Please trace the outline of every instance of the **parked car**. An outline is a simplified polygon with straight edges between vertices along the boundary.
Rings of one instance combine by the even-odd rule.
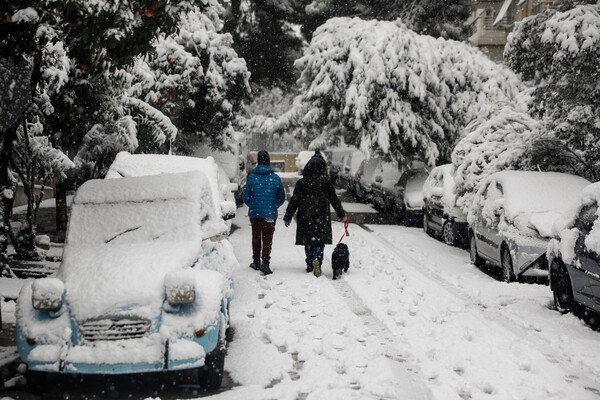
[[[200,171],[194,172],[87,181],[74,196],[64,254],[56,278],[44,278],[24,285],[16,304],[16,340],[20,357],[27,365],[28,381],[40,389],[48,374],[121,374],[198,369],[200,382],[209,389],[219,388],[223,374],[226,331],[229,322],[229,305],[233,292],[231,276],[237,265],[232,247],[224,234],[227,228],[215,205],[210,179]]]
[[[355,188],[354,191],[355,196],[359,201],[366,202],[372,202],[372,187],[375,180],[375,175],[380,167],[381,160],[378,158],[371,158],[363,160],[356,174]]]
[[[404,171],[396,185],[395,207],[396,215],[400,222],[407,225],[421,223],[423,212],[423,186],[428,176],[428,171],[424,168],[414,168]]]
[[[581,198],[577,206],[571,211],[566,213],[554,226],[556,237],[549,242],[548,249],[550,272],[549,278],[556,308],[562,313],[573,311],[577,312],[585,306],[600,314],[600,242],[598,238],[600,234],[599,212],[600,192],[600,183],[594,183],[583,190]]]
[[[212,149],[209,145],[202,143],[195,143],[192,147],[192,157],[205,158],[212,157],[220,168],[224,171],[225,175],[230,182],[229,189],[233,194],[235,201],[238,206],[243,204],[243,191],[245,187],[248,174],[252,172],[255,164],[253,159],[249,152],[240,144],[232,146],[231,151],[217,151]]]
[[[302,175],[303,170],[308,161],[314,156],[315,152],[316,151],[300,151],[297,156],[296,159],[296,164],[297,170],[299,175]],[[320,152],[323,157],[327,162],[328,160],[326,156],[323,152]]]
[[[446,244],[454,246],[461,245],[466,246],[468,242],[468,225],[466,216],[459,207],[456,206],[456,196],[454,192],[455,183],[453,175],[453,168],[452,164],[446,164],[433,168],[423,186],[423,229],[428,235],[439,235]]]
[[[470,253],[472,263],[480,267],[486,260],[502,269],[503,279],[508,282],[525,277],[548,277],[548,263],[546,257],[547,244],[552,234],[552,225],[557,218],[576,204],[583,188],[590,183],[584,178],[567,174],[547,172],[515,171],[503,171],[491,175],[483,181],[474,199],[468,214]]]
[[[398,188],[397,184],[402,173],[395,164],[388,162],[382,162],[379,169],[375,174],[375,181],[372,186],[373,205],[380,210],[387,213],[395,213],[395,199],[397,196]]]
[[[356,150],[343,157],[342,168],[338,175],[338,186],[346,190],[351,193],[354,193],[356,182],[357,173],[359,169],[362,162],[365,158],[364,154],[360,151]]]
[[[336,185],[339,176],[343,168],[344,157],[352,152],[356,149],[350,148],[344,148],[342,149],[332,149],[324,152],[326,156],[330,161],[329,166],[329,174],[333,184]]]
[[[231,215],[235,215],[236,201],[232,190],[237,184],[232,185],[228,178],[227,174],[215,161],[212,157],[204,158],[169,155],[143,154],[131,154],[127,152],[119,152],[110,167],[104,179],[109,179],[183,172],[200,171],[207,176],[214,198],[214,203],[217,207],[216,213],[227,220],[231,219]],[[226,225],[231,226],[230,221]]]

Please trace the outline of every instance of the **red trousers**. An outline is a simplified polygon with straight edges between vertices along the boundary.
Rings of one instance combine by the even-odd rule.
[[[251,217],[250,220],[252,228],[252,239],[253,261],[258,262],[261,260],[261,249],[262,251],[262,261],[270,262],[273,234],[275,229],[275,219],[255,218]]]

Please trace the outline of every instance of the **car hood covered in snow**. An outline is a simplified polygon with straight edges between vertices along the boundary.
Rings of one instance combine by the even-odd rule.
[[[169,242],[126,244],[103,247],[92,247],[73,249],[65,252],[65,260],[62,265],[59,277],[65,284],[65,295],[74,319],[81,321],[105,315],[131,314],[151,320],[158,318],[165,295],[164,288],[164,277],[168,272],[192,266],[201,252],[201,242],[197,241],[181,242]]]

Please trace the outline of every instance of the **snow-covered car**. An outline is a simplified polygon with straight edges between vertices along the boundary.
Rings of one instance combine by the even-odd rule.
[[[131,154],[127,152],[119,152],[110,167],[104,179],[112,179],[126,177],[131,177],[197,171],[203,172],[209,182],[217,215],[228,221],[226,225],[231,226],[230,218],[235,217],[236,205],[231,185],[226,172],[218,165],[212,157],[203,158],[171,155],[141,154]]]
[[[345,156],[344,155],[342,163],[342,167],[338,175],[338,186],[345,189],[349,192],[353,193],[355,189],[356,179],[357,173],[359,169],[362,162],[365,158],[364,154],[360,151],[356,150]]]
[[[397,184],[402,173],[395,164],[388,162],[382,162],[378,170],[375,175],[375,181],[372,186],[372,202],[375,207],[387,213],[395,213],[395,199],[397,195],[398,188]]]
[[[229,189],[232,193],[237,205],[243,204],[242,197],[246,182],[247,176],[253,169],[253,160],[248,151],[244,151],[242,145],[232,146],[230,151],[221,151],[213,150],[208,144],[198,143],[192,146],[192,156],[205,159],[209,157],[213,158],[217,164],[223,171],[225,175],[230,182]]]
[[[466,216],[460,208],[456,206],[456,196],[454,193],[455,184],[452,164],[445,164],[432,169],[429,175],[423,186],[423,229],[427,234],[440,236],[445,243],[452,246],[461,245],[466,245],[468,241],[468,225]]]
[[[555,303],[558,310],[563,313],[578,311],[584,306],[588,307],[596,312],[600,313],[600,222],[599,218],[600,183],[594,183],[584,189],[578,205],[572,210],[566,213],[557,221],[553,227],[556,237],[549,242],[547,254],[550,267],[549,279]]]
[[[314,156],[315,152],[316,151],[300,151],[296,157],[295,163],[299,175],[302,175],[303,170],[306,165],[310,159]],[[323,157],[326,161],[328,161],[326,155],[322,152],[320,152]]]
[[[344,157],[356,150],[352,148],[343,148],[341,149],[332,149],[325,152],[326,157],[330,160],[329,168],[329,172],[333,185],[337,184],[337,181],[341,171],[343,170]]]
[[[354,193],[356,198],[360,201],[365,202],[372,202],[372,188],[375,181],[375,176],[378,170],[380,169],[381,159],[377,158],[371,158],[363,160],[356,174]]]
[[[106,180],[91,180],[82,185],[74,197],[63,258],[56,278],[44,278],[25,285],[20,292],[16,307],[16,340],[21,359],[26,363],[31,383],[40,386],[49,373],[72,374],[121,374],[198,369],[200,382],[209,389],[217,388],[221,384],[229,314],[228,306],[233,294],[232,271],[237,265],[232,246],[223,234],[227,228],[222,218],[216,213],[209,179],[200,171],[193,172]]]
[[[471,262],[478,266],[483,265],[486,260],[502,269],[503,279],[508,282],[525,277],[548,277],[548,264],[546,256],[547,245],[552,233],[552,226],[560,215],[576,205],[583,189],[589,183],[586,179],[576,176],[562,173],[523,171],[503,171],[492,174],[483,181],[470,207],[468,214],[470,254]]]
[[[402,175],[396,184],[395,208],[398,219],[405,224],[409,224],[420,223],[423,214],[423,186],[428,176],[428,171],[424,168],[413,168],[404,171]]]

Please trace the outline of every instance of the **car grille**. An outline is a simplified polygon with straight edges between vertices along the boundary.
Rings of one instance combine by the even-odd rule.
[[[117,317],[113,318],[108,318],[85,321],[79,328],[82,338],[87,341],[112,340],[133,339],[143,337],[147,332],[150,326],[150,321],[145,319],[128,317]]]

